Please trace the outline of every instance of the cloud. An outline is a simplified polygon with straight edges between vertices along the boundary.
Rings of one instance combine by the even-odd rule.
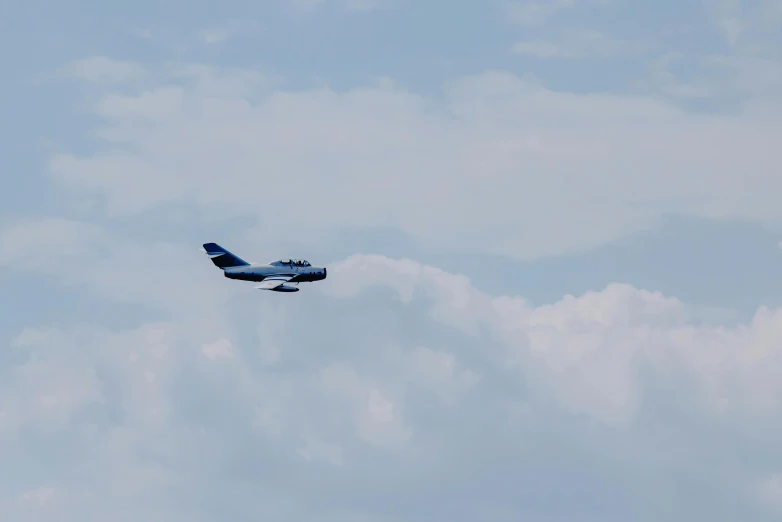
[[[204,344],[202,348],[203,354],[212,359],[227,357],[233,357],[234,350],[231,341],[227,339],[221,339],[213,343]]]
[[[351,408],[354,412],[352,421],[357,436],[372,445],[385,448],[397,448],[405,446],[409,441],[412,435],[412,430],[405,424],[404,415],[400,410],[399,402],[393,400],[371,382],[364,379],[358,375],[350,364],[337,363],[322,370],[322,380],[326,389],[344,393],[351,403]]]
[[[128,245],[86,226],[96,239],[77,250],[49,252],[54,277],[104,291],[104,299],[122,302],[130,296],[160,311],[160,320],[114,331],[88,324],[29,327],[18,334],[0,380],[0,458],[15,469],[28,469],[25,482],[0,496],[20,499],[24,491],[56,491],[56,495],[27,494],[26,499],[50,498],[62,520],[97,520],[119,506],[125,519],[222,521],[228,512],[237,521],[256,516],[310,520],[351,515],[359,520],[419,520],[421,512],[451,520],[517,520],[524,516],[554,521],[572,518],[622,520],[686,519],[695,512],[714,519],[772,520],[781,459],[774,434],[779,431],[782,310],[760,308],[750,322],[729,327],[697,324],[698,310],[674,298],[620,284],[537,307],[520,297],[487,295],[474,288],[466,277],[412,261],[357,254],[330,267],[330,279],[307,287],[292,300],[252,290],[221,277],[202,254],[195,265],[173,257],[155,257],[156,267],[177,267],[151,282],[150,264],[116,264]],[[38,273],[44,265],[33,257],[45,249],[16,240],[11,251],[34,260],[14,267]],[[135,291],[110,286],[97,268],[106,258]],[[20,521],[35,520],[31,504],[10,500],[0,508]],[[25,229],[79,230],[81,225],[43,222]],[[42,470],[34,467],[42,447],[58,455]],[[165,280],[180,278],[198,288],[198,299]],[[182,245],[156,245],[145,252],[184,252]],[[208,299],[212,283],[223,289],[224,299]],[[3,237],[24,237],[18,225]],[[746,448],[743,459],[734,459],[736,446]],[[540,496],[557,490],[557,501]],[[686,483],[690,497],[678,494]]]
[[[511,23],[525,27],[535,27],[543,25],[551,18],[561,11],[566,9],[570,9],[576,6],[576,0],[554,0],[546,2],[528,1],[506,1],[503,3],[505,12],[508,19]]]
[[[203,263],[203,255],[195,245],[175,245],[151,242],[135,242],[118,238],[103,228],[82,222],[53,218],[33,221],[19,221],[0,231],[0,243],[5,246],[0,256],[0,265],[8,270],[32,271],[38,276],[59,280],[71,287],[79,288],[105,299],[147,306],[157,312],[189,314],[201,307],[211,308],[233,294],[237,288],[221,287],[213,277],[211,284],[192,286],[190,276],[204,269],[202,275],[215,275]],[[144,274],[142,278],[130,278],[125,274]],[[180,296],[176,301],[171,301],[171,295]]]
[[[61,69],[61,73],[93,82],[99,82],[120,83],[138,79],[144,76],[146,70],[139,64],[114,60],[103,56],[96,56],[71,62]]]
[[[566,59],[595,58],[606,58],[629,53],[634,53],[644,49],[643,45],[633,42],[627,42],[617,39],[598,31],[583,29],[559,32],[559,37],[556,41],[536,40],[519,42],[513,46],[513,53],[528,55],[542,59],[549,59],[553,58]]]
[[[587,249],[646,228],[664,214],[675,213],[715,218],[743,218],[767,222],[780,219],[780,206],[772,195],[782,180],[777,174],[778,150],[770,145],[780,132],[778,115],[782,106],[770,90],[746,93],[743,104],[731,113],[695,114],[647,96],[561,93],[501,71],[460,78],[445,85],[444,99],[429,98],[389,85],[338,91],[327,89],[285,91],[251,71],[178,66],[155,86],[133,94],[108,91],[95,110],[104,121],[98,133],[104,142],[98,153],[58,153],[49,164],[55,182],[105,209],[110,216],[142,215],[175,202],[221,218],[244,217],[263,223],[259,236],[314,238],[344,226],[393,227],[434,248],[501,254],[525,259]]]
[[[394,261],[375,256],[358,256],[333,268],[334,280],[327,288],[330,295],[347,297],[374,285],[388,285],[395,289],[402,302],[411,302],[417,295],[435,297],[430,309],[431,317],[466,332],[478,332],[488,327],[510,348],[501,355],[520,368],[528,379],[540,378],[574,412],[586,413],[607,422],[626,422],[635,414],[640,392],[635,372],[638,364],[688,369],[692,380],[704,379],[701,399],[712,408],[776,412],[780,405],[774,398],[777,385],[773,379],[758,379],[764,371],[762,361],[779,360],[773,345],[774,332],[782,325],[782,312],[760,308],[751,325],[738,327],[735,331],[689,326],[696,312],[677,300],[619,284],[577,298],[568,296],[558,303],[534,308],[519,299],[505,297],[491,298],[471,288],[464,279],[407,261]],[[729,381],[734,392],[746,388],[728,400],[718,389]],[[748,373],[759,372],[739,385]],[[367,279],[368,272],[380,278]],[[354,290],[345,292],[346,284]]]
[[[394,4],[394,0],[292,0],[289,5],[301,13],[307,13],[315,11],[329,5],[333,5],[341,9],[354,12],[365,12],[389,7]]]
[[[673,99],[686,100],[705,100],[720,104],[728,103],[732,104],[748,98],[763,98],[774,97],[782,88],[782,65],[776,61],[756,56],[736,55],[712,55],[693,59],[680,53],[667,53],[653,63],[651,75],[651,89]],[[673,71],[677,68],[684,72],[677,74]]]
[[[674,297],[620,282],[541,305],[520,296],[481,291],[469,277],[409,259],[359,254],[329,263],[329,279],[281,296],[226,279],[196,247],[214,239],[241,253],[272,258],[296,241],[304,257],[357,226],[400,239],[408,251],[462,265],[459,252],[531,257],[583,250],[637,231],[668,213],[779,222],[780,77],[773,52],[773,19],[761,20],[746,5],[722,14],[735,54],[660,63],[648,94],[602,94],[559,91],[531,77],[493,71],[453,79],[427,95],[385,80],[354,89],[291,87],[257,70],[186,62],[145,65],[96,57],[70,63],[60,72],[86,81],[99,122],[81,137],[71,135],[48,164],[57,203],[71,218],[9,219],[0,224],[0,268],[8,279],[0,375],[0,520],[200,522],[266,520],[364,522],[638,520],[772,521],[782,513],[782,453],[779,449],[782,309],[762,307],[738,325]],[[565,31],[486,39],[475,54],[500,52],[521,38],[516,50],[544,58],[607,58],[639,50],[599,32]],[[251,22],[213,20],[177,30],[180,19],[138,34],[163,54],[215,56],[233,38],[255,32]],[[600,0],[507,3],[510,23],[540,29]],[[372,10],[394,2],[304,0],[312,12]],[[506,259],[500,267],[487,255],[478,267],[510,281],[520,275]],[[686,111],[681,100],[712,101],[712,113]],[[284,52],[295,58],[311,41]],[[272,23],[271,39],[289,28]],[[552,64],[524,61],[545,73]],[[238,52],[233,63],[255,58]]]
[[[779,0],[766,0],[763,3],[763,10],[764,16],[773,21],[777,20],[782,19],[782,2]]]
[[[779,24],[782,20],[782,4],[777,0],[745,1],[739,0],[719,0],[712,2],[705,2],[706,7],[710,10],[717,29],[722,33],[727,43],[738,53],[744,55],[757,55],[760,50],[767,57],[779,58],[776,50],[778,46]]]
[[[205,44],[214,45],[224,43],[234,38],[244,36],[248,36],[256,34],[262,29],[258,22],[252,20],[236,19],[232,19],[221,24],[201,31],[201,36]]]
[[[742,17],[742,4],[741,0],[720,0],[716,5],[716,14],[718,26],[724,33],[726,39],[731,45],[735,45],[745,28],[745,23]]]
[[[773,508],[782,513],[782,473],[777,473],[769,476],[760,482],[757,493],[759,497],[762,501],[768,503]]]

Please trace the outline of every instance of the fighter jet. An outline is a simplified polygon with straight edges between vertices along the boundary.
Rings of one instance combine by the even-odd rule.
[[[313,267],[307,260],[285,259],[277,260],[266,264],[248,263],[215,243],[205,243],[202,249],[209,257],[215,266],[222,269],[226,278],[261,283],[254,288],[279,292],[296,292],[300,289],[296,285],[300,282],[311,282],[323,280],[327,277],[327,271],[325,267]]]

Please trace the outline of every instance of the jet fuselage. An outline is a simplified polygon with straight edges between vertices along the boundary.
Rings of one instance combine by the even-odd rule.
[[[214,265],[222,270],[226,278],[261,283],[255,288],[277,292],[299,292],[299,287],[289,285],[304,282],[312,282],[326,279],[327,272],[325,267],[314,267],[307,260],[291,259],[280,259],[267,264],[251,263],[247,262],[215,243],[205,243],[202,249],[209,257]]]
[[[261,282],[266,278],[272,275],[288,275],[292,276],[288,283],[321,281],[327,277],[327,272],[325,267],[300,266],[280,264],[280,266],[268,265],[254,265],[231,267],[224,268],[224,277],[244,281]]]

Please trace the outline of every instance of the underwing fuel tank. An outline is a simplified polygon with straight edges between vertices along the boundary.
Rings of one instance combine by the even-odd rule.
[[[270,290],[277,292],[298,292],[299,288],[295,286],[291,286],[284,284],[281,285],[276,287]]]

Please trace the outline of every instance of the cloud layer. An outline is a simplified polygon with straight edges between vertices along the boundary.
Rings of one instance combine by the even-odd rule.
[[[82,224],[58,220],[18,224],[2,233],[11,253],[0,260],[4,267],[45,273],[118,302],[133,300],[161,311],[163,319],[114,332],[94,325],[42,325],[19,332],[6,353],[0,389],[0,436],[3,460],[27,471],[3,484],[2,517],[22,521],[96,519],[120,512],[118,520],[248,520],[262,518],[301,520],[517,520],[522,516],[538,520],[683,520],[700,514],[712,520],[773,519],[782,460],[774,434],[779,433],[782,310],[759,309],[752,322],[730,328],[697,322],[698,311],[677,299],[620,284],[537,308],[520,297],[485,295],[465,277],[412,261],[357,254],[329,268],[329,279],[293,296],[267,295],[223,278],[197,250],[171,245],[155,247],[157,266],[173,268],[153,277],[145,261],[124,255],[142,248]],[[50,238],[89,233],[95,240],[74,251],[51,249]],[[119,269],[128,285],[119,287],[100,267]],[[200,281],[197,293],[184,292],[185,281]]]
[[[777,272],[774,234],[758,227],[780,224],[781,63],[778,0],[643,4],[596,0],[432,2],[389,0],[302,0],[214,6],[139,1],[129,10],[106,3],[79,17],[75,9],[15,10],[15,30],[3,32],[11,59],[5,98],[16,100],[6,121],[3,187],[10,196],[0,223],[0,464],[0,521],[172,521],[409,522],[452,521],[617,522],[779,520],[782,515],[781,368],[782,309],[755,304],[780,302],[777,287],[763,283]],[[248,259],[299,256],[329,267],[329,278],[292,295],[267,293],[225,278],[196,247],[216,240]],[[658,234],[634,235],[669,213],[720,219],[719,225],[696,226],[675,218]],[[528,260],[606,245],[588,254]],[[726,305],[736,310],[703,309],[693,304]]]
[[[782,216],[775,195],[782,186],[778,173],[781,106],[778,99],[758,94],[731,113],[695,114],[649,97],[561,93],[505,72],[489,72],[448,83],[443,104],[389,84],[339,91],[326,88],[298,91],[283,90],[253,72],[189,65],[150,72],[147,82],[132,93],[107,92],[94,107],[105,123],[98,131],[105,148],[94,154],[59,154],[50,163],[55,181],[94,196],[93,203],[113,216],[129,216],[170,205],[198,208],[212,216],[256,218],[267,237],[311,237],[346,226],[394,227],[435,248],[501,254],[525,258],[587,249],[645,228],[666,213],[777,222]],[[100,78],[131,67],[112,66],[103,74],[104,60],[74,67],[85,78]]]

